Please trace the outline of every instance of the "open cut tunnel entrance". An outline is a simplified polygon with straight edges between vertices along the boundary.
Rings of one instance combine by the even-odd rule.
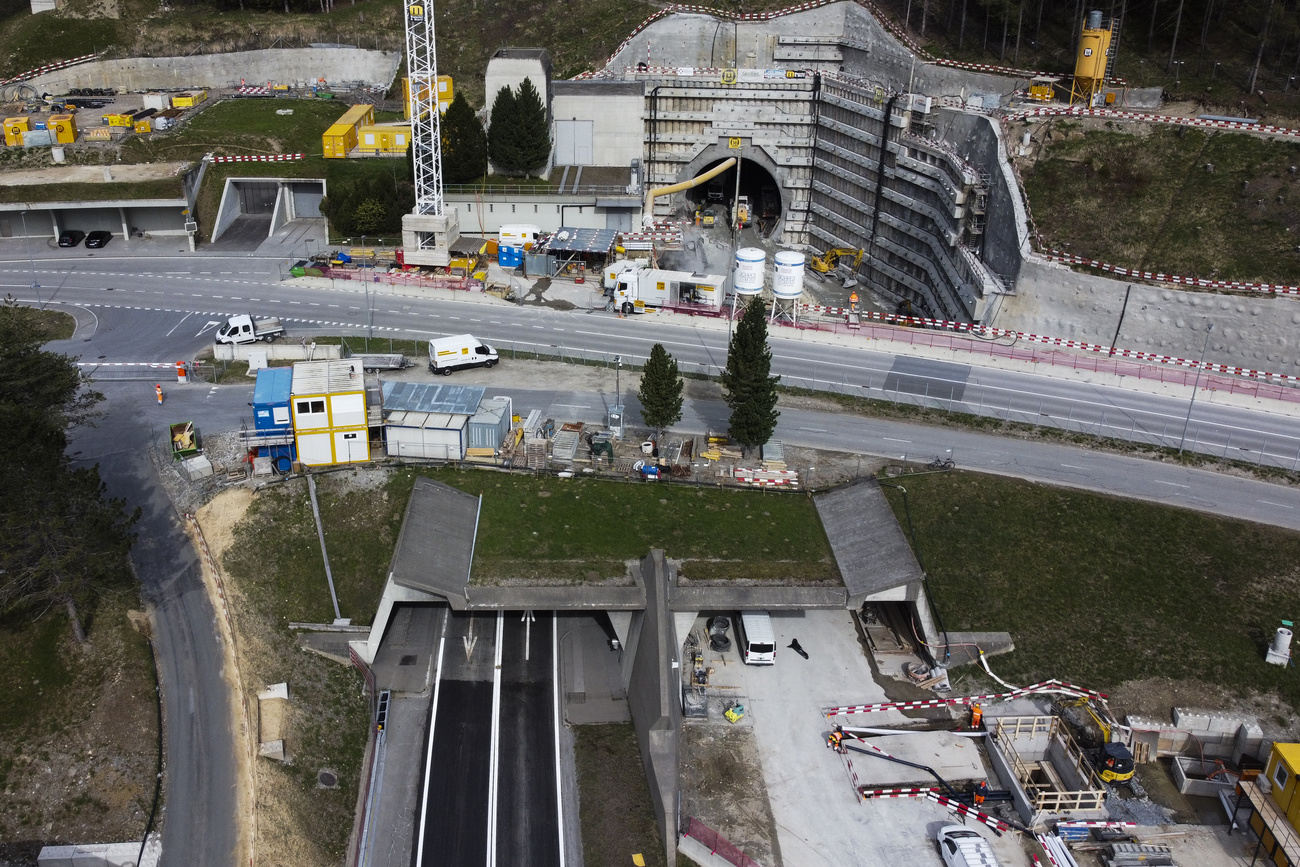
[[[770,237],[780,221],[784,209],[779,183],[761,163],[742,157],[737,164],[708,181],[686,191],[686,197],[693,215],[698,214],[703,225],[707,225],[706,211],[712,211],[716,227],[731,226],[732,210],[739,201],[747,204],[748,220],[746,225],[755,227],[762,237]],[[701,168],[693,177],[698,177],[719,165],[725,159],[716,159]],[[739,170],[739,190],[737,193],[737,170]]]

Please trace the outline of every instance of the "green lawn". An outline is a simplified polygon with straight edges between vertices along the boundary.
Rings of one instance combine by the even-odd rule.
[[[1053,677],[1108,691],[1133,678],[1194,678],[1241,690],[1277,691],[1294,707],[1300,708],[1300,684],[1292,671],[1263,663],[1264,648],[1281,619],[1300,617],[1300,533],[1168,507],[997,477],[958,472],[905,479],[917,544],[934,601],[948,630],[1010,631],[1017,651],[997,659],[994,669],[1010,681],[1030,682]],[[902,495],[896,488],[884,489],[905,528]]]
[[[1300,252],[1296,247],[1300,228],[1300,174],[1291,174],[1290,167],[1300,164],[1300,146],[1234,133],[1158,128],[1143,136],[1124,131],[1096,130],[1081,134],[1077,123],[1056,121],[1052,127],[1055,140],[1035,167],[1026,173],[1025,184],[1036,224],[1048,246],[1125,266],[1199,277],[1293,283],[1300,278]]]
[[[663,548],[668,557],[683,559],[682,576],[694,580],[770,579],[804,582],[837,580],[838,573],[811,500],[803,495],[765,491],[724,490],[714,487],[553,478],[472,470],[430,470],[423,474],[483,498],[473,569],[475,581],[489,582],[514,578],[574,582],[624,576],[625,561],[642,559],[651,548]],[[409,470],[393,478],[393,496],[404,503],[415,475]]]

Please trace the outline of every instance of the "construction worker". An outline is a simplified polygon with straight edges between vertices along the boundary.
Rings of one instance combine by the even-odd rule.
[[[155,388],[156,394],[156,398],[159,405],[163,405],[163,390],[161,384],[156,384]]]
[[[983,806],[988,793],[988,786],[986,780],[981,780],[978,784],[974,792],[973,799],[974,806],[978,808]]]
[[[842,728],[838,727],[829,735],[827,746],[838,753],[845,752],[842,744],[843,736]]]
[[[855,290],[850,294],[849,299],[849,304],[851,309],[856,311],[858,307],[859,301],[859,297]]]
[[[981,707],[978,703],[974,703],[971,707],[970,727],[973,729],[977,729],[981,727],[983,712]]]

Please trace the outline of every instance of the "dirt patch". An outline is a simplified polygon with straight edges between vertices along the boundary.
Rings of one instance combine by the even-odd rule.
[[[651,804],[649,790],[632,724],[621,724],[573,726],[576,768],[580,805],[579,809],[584,863],[591,865],[631,864],[634,854],[641,854],[647,867],[664,867],[665,860],[661,837]]]
[[[103,597],[87,624],[89,643],[79,648],[72,639],[66,619],[53,610],[34,623],[24,619],[0,623],[0,685],[10,706],[21,710],[0,724],[0,781],[5,807],[0,814],[0,864],[33,865],[40,845],[141,840],[154,794],[158,743],[155,679],[147,641],[148,617],[131,607],[139,602],[133,591],[119,591]],[[18,657],[38,655],[33,667]]]
[[[220,566],[236,635],[234,642],[242,692],[235,707],[246,705],[256,714],[257,694],[274,682],[289,684],[290,701],[277,700],[279,719],[266,721],[285,742],[286,763],[258,757],[251,760],[253,837],[257,863],[331,867],[343,860],[354,813],[369,719],[369,705],[361,694],[359,675],[351,668],[299,650],[285,622],[304,619],[295,595],[291,601],[280,593],[273,558],[259,555],[257,529],[276,515],[267,507],[292,502],[301,513],[306,494],[300,481],[290,489],[279,485],[256,493],[240,487],[218,493],[197,515]],[[321,788],[316,772],[329,767],[338,785]],[[254,740],[258,718],[247,721]],[[307,551],[314,547],[315,528],[311,529]],[[352,472],[333,474],[348,478]]]
[[[752,727],[742,725],[697,723],[684,725],[681,743],[681,771],[682,815],[696,818],[721,834],[761,864],[778,866],[781,862],[774,818],[764,785],[755,785],[755,780],[762,780],[762,771]]]
[[[1300,737],[1300,719],[1293,708],[1277,695],[1254,692],[1242,693],[1223,686],[1194,679],[1150,678],[1125,682],[1110,694],[1109,702],[1112,710],[1119,716],[1131,714],[1163,722],[1172,722],[1173,708],[1210,709],[1217,713],[1238,714],[1257,717],[1266,739],[1292,741]]]
[[[105,167],[98,166],[68,166],[0,172],[0,186],[16,186],[69,183],[101,183],[132,182],[167,179],[183,174],[189,167],[188,163],[124,164],[112,166],[106,175]]]

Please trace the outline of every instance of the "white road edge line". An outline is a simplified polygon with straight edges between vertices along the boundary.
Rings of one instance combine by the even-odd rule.
[[[417,844],[416,867],[423,867],[423,855],[426,825],[428,814],[428,799],[431,780],[431,770],[436,718],[438,706],[446,634],[451,612],[448,608],[444,613],[443,625],[439,639],[434,688],[428,735],[428,745],[424,775],[424,783],[421,804],[421,814]]]
[[[498,610],[493,680],[488,800],[488,826],[486,867],[496,867],[496,845],[498,810],[497,798],[500,733],[500,721],[504,610]]]
[[[560,735],[561,717],[559,661],[558,615],[554,610],[551,614],[553,626],[552,635],[552,654],[553,660],[552,683],[554,716],[553,723],[555,758],[555,770],[557,805],[557,818],[559,853],[558,867],[566,867],[565,850],[565,831],[561,768],[561,744]]]

